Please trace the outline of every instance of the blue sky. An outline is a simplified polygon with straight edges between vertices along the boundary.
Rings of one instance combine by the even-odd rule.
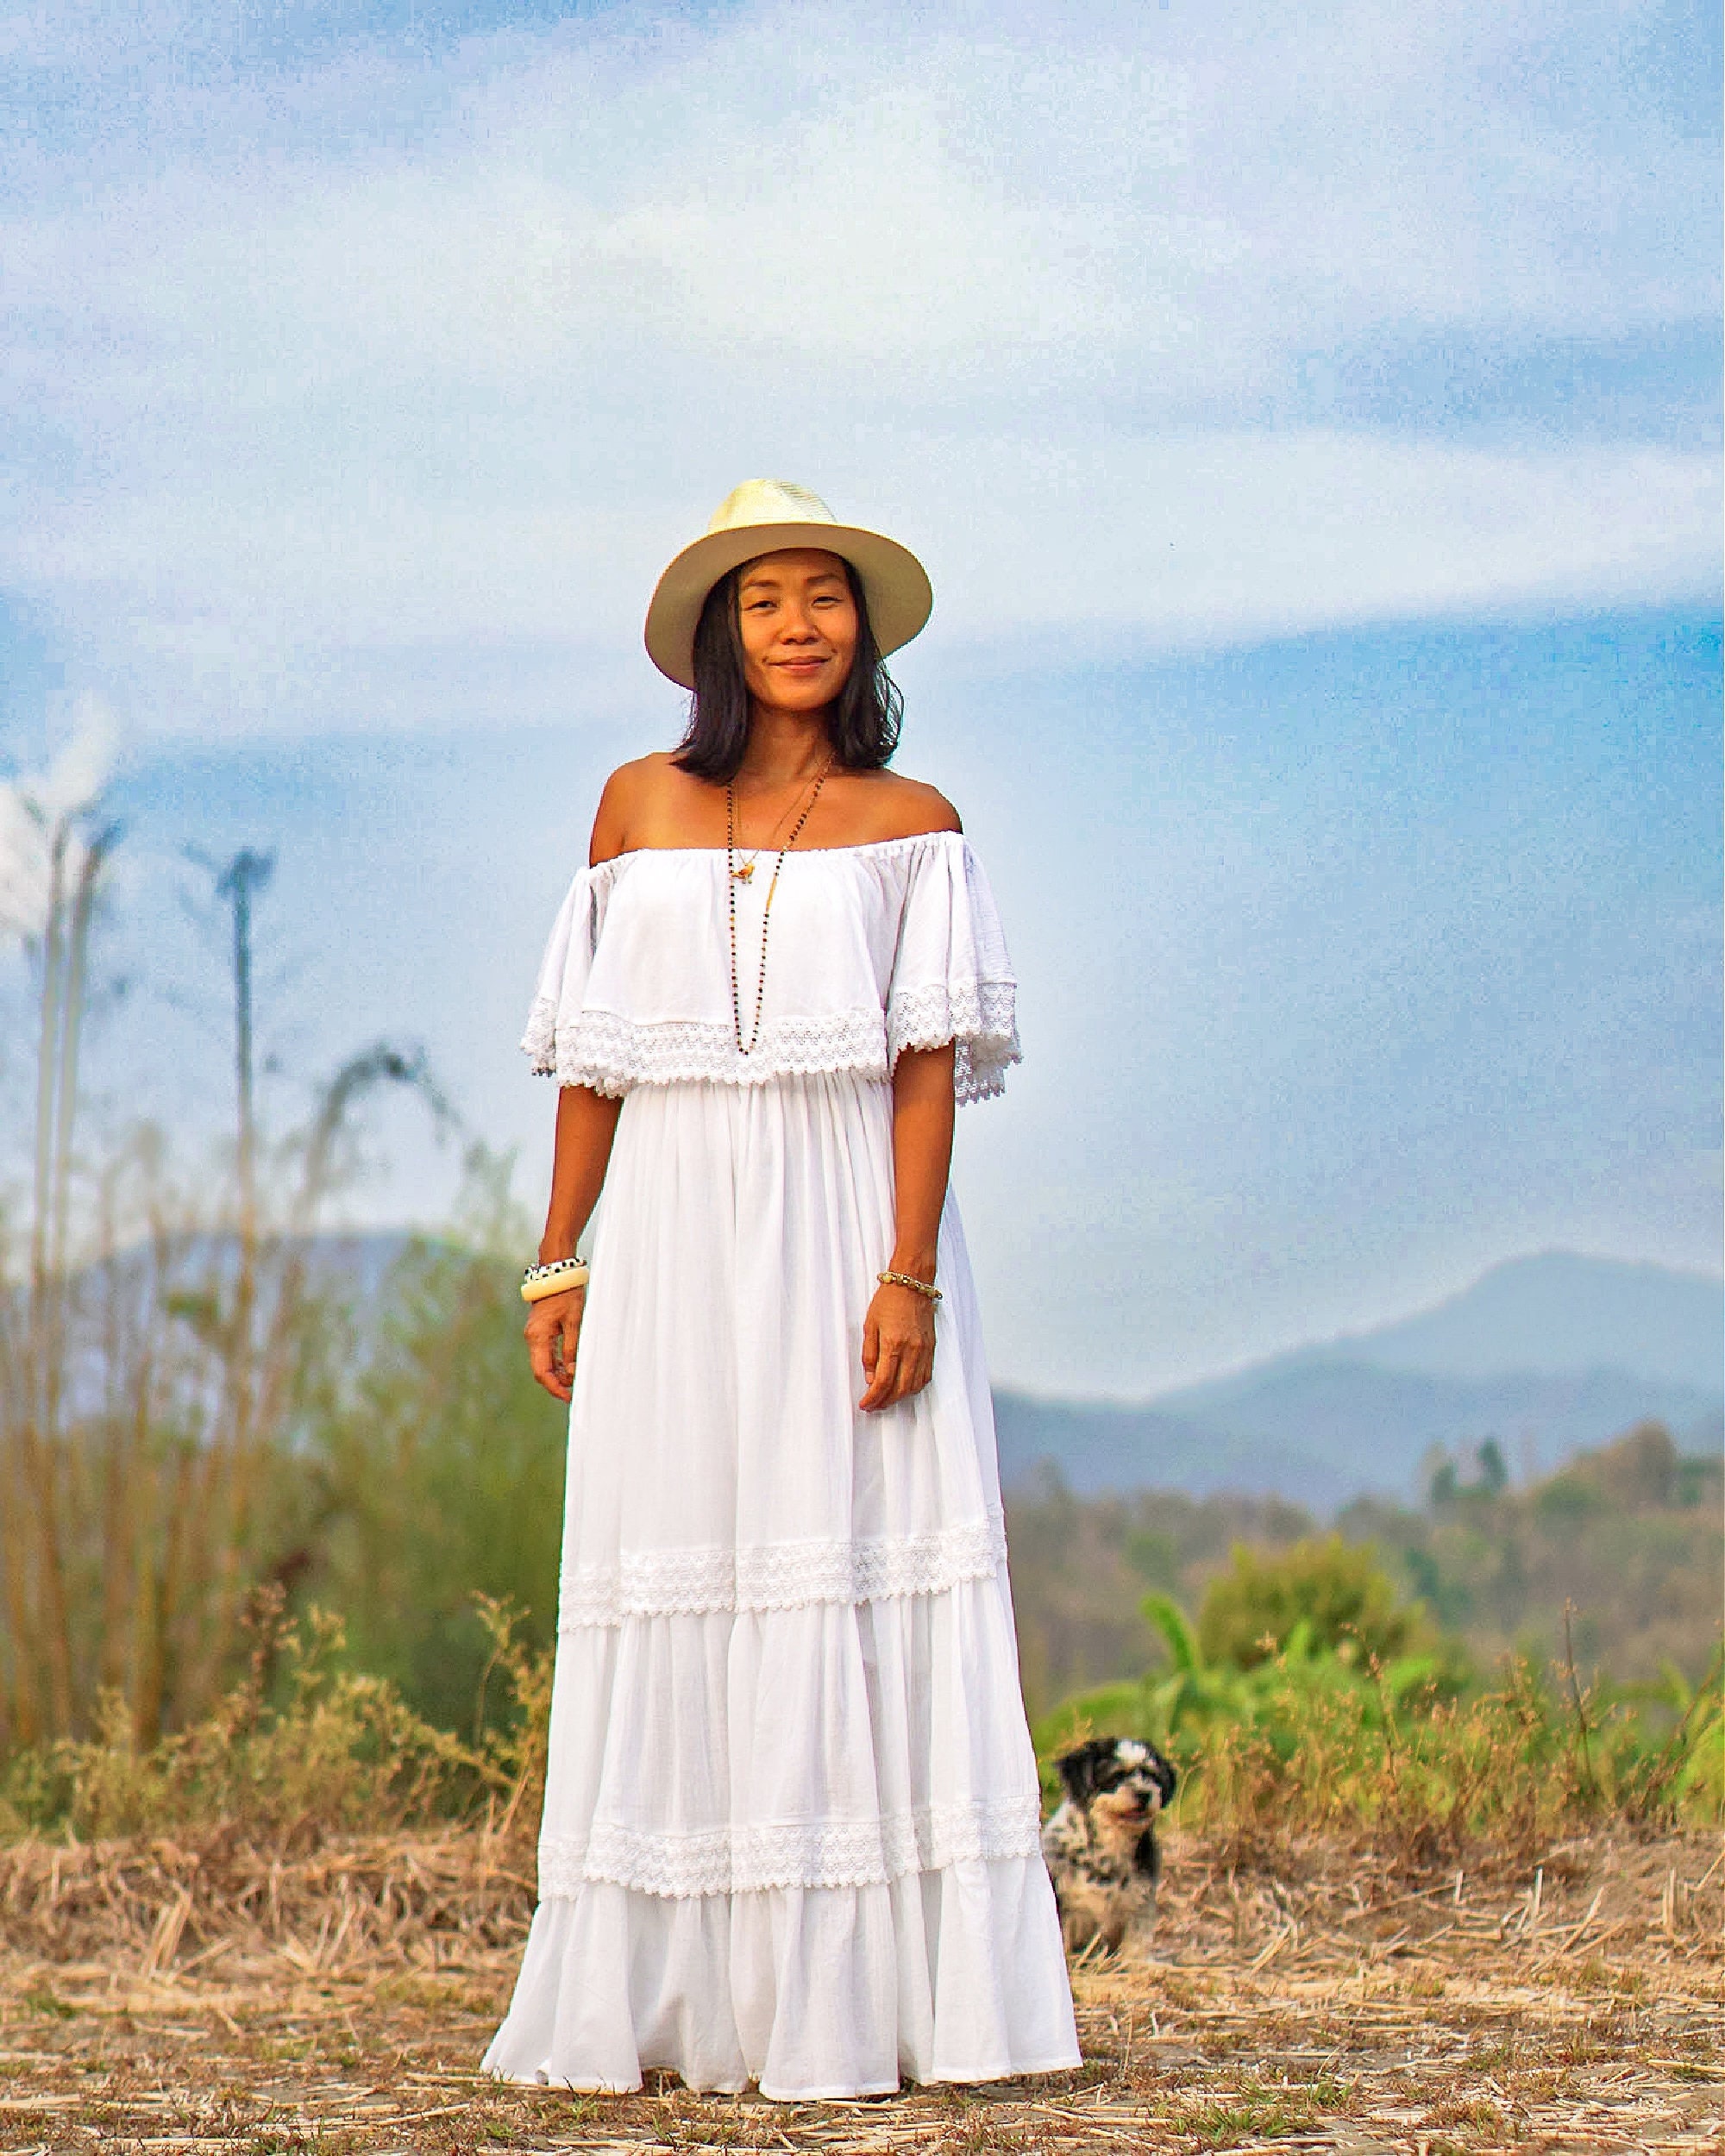
[[[963,8],[924,19],[877,8],[191,9],[128,2],[15,16],[2,35],[0,775],[40,769],[85,696],[111,712],[121,743],[112,799],[129,826],[106,949],[132,987],[103,1014],[91,1076],[107,1114],[147,1107],[198,1133],[221,1104],[220,969],[182,849],[273,845],[281,862],[261,918],[278,1115],[343,1052],[379,1033],[423,1041],[473,1127],[520,1149],[523,1197],[543,1178],[549,1105],[511,1050],[539,942],[611,764],[674,733],[679,705],[639,653],[639,617],[656,569],[743,475],[791,476],[919,548],[936,581],[936,619],[899,667],[911,713],[901,763],[956,798],[997,885],[1022,978],[1027,1062],[1007,1102],[966,1116],[958,1169],[1003,1377],[1078,1392],[1144,1391],[1414,1307],[1511,1252],[1555,1244],[1716,1267],[1719,1194],[1717,25],[1675,6]],[[405,1110],[377,1126],[389,1164],[349,1195],[356,1218],[437,1217],[453,1171]]]

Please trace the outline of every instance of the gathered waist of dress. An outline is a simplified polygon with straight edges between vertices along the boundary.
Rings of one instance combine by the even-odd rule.
[[[618,1099],[627,1119],[632,1108],[637,1117],[653,1105],[691,1101],[729,1112],[729,1121],[748,1124],[763,1114],[776,1121],[787,1115],[800,1125],[813,1118],[846,1128],[859,1112],[872,1125],[878,1110],[889,1130],[894,1095],[890,1074],[843,1069],[835,1071],[768,1072],[746,1079],[688,1078],[639,1081],[605,1097]]]

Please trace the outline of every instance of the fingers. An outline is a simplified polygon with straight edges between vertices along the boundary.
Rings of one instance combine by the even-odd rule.
[[[873,1411],[896,1404],[922,1390],[932,1378],[933,1348],[920,1342],[883,1344],[870,1384],[858,1403],[860,1409]]]
[[[536,1306],[524,1326],[531,1370],[536,1382],[565,1405],[572,1399],[574,1376],[585,1297],[578,1289]]]
[[[877,1332],[877,1354],[869,1376],[869,1382],[858,1404],[862,1410],[872,1411],[893,1403],[901,1397],[900,1371],[903,1357],[903,1344],[894,1340],[880,1339]]]
[[[925,1388],[932,1380],[934,1366],[934,1342],[919,1343],[919,1351],[913,1366],[907,1373],[904,1391],[906,1397],[913,1395]]]
[[[900,1359],[898,1399],[911,1398],[927,1385],[932,1376],[934,1352],[932,1342],[919,1340],[909,1345]]]
[[[573,1393],[573,1373],[566,1376],[561,1365],[554,1362],[549,1343],[536,1341],[530,1343],[530,1363],[535,1380],[555,1398],[566,1404],[571,1401]]]
[[[862,1361],[868,1385],[857,1405],[863,1411],[875,1411],[895,1404],[923,1389],[932,1377],[935,1344],[932,1320],[920,1313],[909,1321],[889,1307],[884,1320],[872,1304],[864,1322]]]

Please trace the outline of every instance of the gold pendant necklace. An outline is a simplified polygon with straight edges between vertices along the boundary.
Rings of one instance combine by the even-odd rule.
[[[770,846],[794,806],[798,797],[793,796],[775,822],[766,840],[754,849],[739,864],[731,868],[731,874],[735,881],[748,884],[752,881],[757,860],[761,853]]]
[[[730,966],[734,1037],[739,1055],[751,1055],[758,1041],[763,1007],[768,932],[773,900],[786,855],[792,849],[813,809],[837,757],[831,755],[819,774],[801,812],[778,853],[763,906],[760,958],[754,1009],[748,1040],[744,1041],[741,1019],[737,943],[736,885],[750,881],[760,850],[739,869],[736,861],[734,784],[727,780],[727,890],[729,917]]]

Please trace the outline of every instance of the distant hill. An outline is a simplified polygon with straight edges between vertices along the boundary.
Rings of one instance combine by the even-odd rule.
[[[285,1250],[293,1252],[304,1265],[308,1279],[320,1290],[332,1294],[361,1311],[380,1294],[392,1266],[418,1238],[406,1231],[388,1229],[364,1231],[323,1231],[292,1238],[265,1237],[261,1248],[266,1262],[273,1263]],[[220,1280],[230,1280],[238,1265],[239,1246],[235,1235],[224,1232],[195,1233],[172,1239],[170,1245],[174,1277],[189,1282],[215,1275]],[[120,1257],[122,1268],[141,1268],[147,1254],[135,1248]]]
[[[1084,1496],[1151,1486],[1179,1489],[1201,1496],[1224,1491],[1304,1493],[1315,1488],[1312,1463],[1297,1447],[1221,1432],[1204,1422],[1161,1412],[1156,1407],[1061,1401],[998,1388],[994,1396],[1001,1479],[1008,1488],[1029,1482],[1041,1462],[1052,1461],[1070,1489]],[[1325,1505],[1343,1501],[1331,1490],[1334,1477],[1318,1476],[1322,1491],[1302,1501]]]
[[[1549,1252],[1500,1263],[1465,1290],[1423,1313],[1366,1332],[1297,1351],[1253,1373],[1295,1362],[1337,1361],[1443,1378],[1484,1379],[1514,1372],[1561,1376],[1604,1368],[1661,1383],[1716,1395],[1725,1379],[1725,1282],[1708,1275],[1563,1252]]]
[[[1464,1451],[1494,1435],[1515,1472],[1529,1459],[1544,1473],[1647,1418],[1664,1422],[1685,1451],[1716,1450],[1725,1429],[1720,1365],[1725,1354],[1725,1282],[1649,1265],[1551,1253],[1507,1262],[1433,1309],[1369,1332],[1294,1350],[1221,1378],[1138,1403],[1079,1402],[997,1390],[995,1402],[1003,1482],[1022,1488],[1047,1459],[1080,1495],[1158,1487],[1203,1496],[1226,1491],[1283,1496],[1328,1512],[1362,1495],[1419,1495],[1421,1460],[1435,1445]],[[390,1269],[411,1239],[399,1230],[308,1237],[304,1252],[313,1280],[349,1304],[362,1327]],[[233,1263],[231,1238],[192,1238],[179,1255],[184,1275]]]
[[[1716,1448],[1724,1430],[1725,1285],[1706,1276],[1555,1252],[1502,1264],[1436,1308],[1373,1332],[1280,1355],[1226,1377],[1132,1405],[1068,1403],[1005,1392],[997,1396],[1003,1478],[1021,1484],[1041,1459],[1053,1459],[1070,1486],[1083,1495],[1161,1485],[1202,1495],[1226,1489],[1281,1495],[1327,1510],[1364,1493],[1414,1495],[1422,1459],[1434,1445],[1464,1451],[1496,1436],[1513,1469],[1527,1459],[1543,1471],[1648,1418],[1664,1422],[1688,1451]]]
[[[403,1230],[322,1232],[297,1238],[264,1238],[259,1250],[264,1283],[279,1277],[285,1259],[291,1257],[303,1265],[307,1285],[348,1310],[361,1332],[383,1307],[381,1300],[392,1267],[417,1239]],[[230,1287],[239,1265],[239,1243],[232,1232],[199,1232],[168,1238],[164,1249],[167,1285],[177,1292]],[[141,1292],[154,1273],[157,1256],[151,1247],[135,1245],[118,1253],[113,1274],[130,1294]],[[73,1275],[72,1295],[99,1300],[106,1293],[104,1268],[91,1266]]]

